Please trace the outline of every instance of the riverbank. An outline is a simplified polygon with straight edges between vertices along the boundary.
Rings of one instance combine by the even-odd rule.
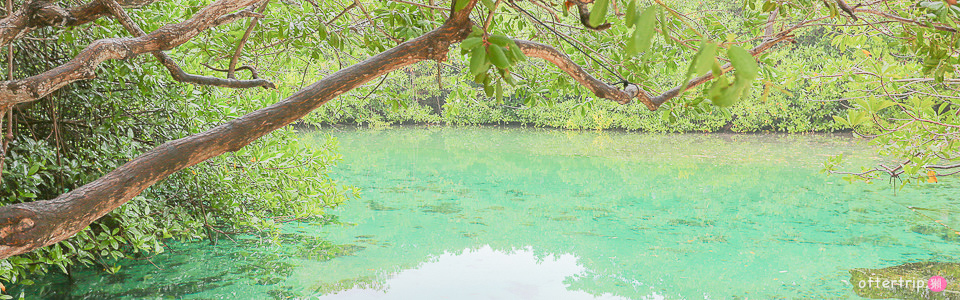
[[[404,125],[419,124],[524,126],[581,130],[617,130],[660,133],[707,132],[766,133],[775,132],[793,133],[816,132],[842,132],[847,129],[833,121],[833,115],[842,115],[846,109],[843,103],[812,101],[771,97],[765,101],[748,99],[733,107],[726,109],[711,108],[706,110],[666,106],[653,113],[642,105],[635,103],[623,105],[609,101],[576,99],[532,106],[501,104],[483,100],[470,101],[456,100],[444,104],[438,113],[435,108],[417,104],[415,100],[408,100],[408,105],[395,107],[384,105],[377,100],[351,101],[333,100],[306,118],[306,123],[329,124],[358,124],[374,128],[400,124]]]

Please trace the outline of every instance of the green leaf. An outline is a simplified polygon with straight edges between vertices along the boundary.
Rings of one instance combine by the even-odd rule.
[[[482,0],[482,2],[488,9],[493,10],[495,6],[495,3],[491,0]]]
[[[625,18],[626,26],[630,27],[634,27],[638,14],[637,3],[636,5],[635,0],[631,0],[627,5],[626,9],[627,9]]]
[[[510,51],[517,60],[515,61],[526,61],[527,59],[526,55],[523,52],[518,45],[515,44],[509,48]]]
[[[692,77],[705,73],[710,70],[713,65],[715,65],[715,61],[717,45],[715,43],[708,41],[703,41],[698,52],[694,56],[686,74],[684,77],[684,82],[688,82]]]
[[[833,116],[834,121],[838,123],[842,124],[848,127],[852,126],[851,125],[849,121],[845,118],[844,118],[837,116]]]
[[[318,27],[316,33],[316,39],[318,42],[326,39],[328,35],[328,32],[326,26],[321,22]]]
[[[469,0],[453,0],[456,1],[455,7],[455,11],[459,11],[466,7],[469,2]]]
[[[29,176],[33,175],[37,173],[40,167],[40,165],[38,164],[32,164],[30,168],[27,175]]]
[[[596,0],[592,9],[589,16],[589,22],[591,26],[596,27],[600,25],[604,22],[608,9],[609,4],[609,0]]]
[[[728,52],[731,60],[731,64],[737,72],[736,73],[737,80],[743,80],[746,82],[752,81],[757,78],[758,70],[758,66],[754,57],[746,50],[737,46],[731,46]]]
[[[636,27],[626,45],[625,53],[629,56],[633,56],[641,52],[648,50],[650,46],[652,38],[655,32],[654,28],[656,20],[656,9],[653,5],[646,8],[636,21]]]
[[[478,84],[482,84],[484,81],[487,75],[486,71],[483,71],[476,75],[475,74],[474,81]],[[488,69],[489,67],[485,68]]]
[[[730,84],[727,77],[722,76],[717,78],[717,79],[708,91],[707,96],[711,101],[715,105],[721,107],[727,107],[733,105],[733,99],[729,99],[726,91],[730,88]]]
[[[473,76],[476,76],[482,72],[482,68],[484,64],[487,60],[486,55],[487,57],[484,47],[478,47],[474,48],[471,54],[470,65],[470,71]]]
[[[496,96],[496,102],[499,103],[503,103],[503,90],[502,83],[499,79],[496,84],[496,88],[495,92]]]
[[[472,50],[477,47],[481,45],[483,41],[482,38],[478,37],[469,37],[471,38],[464,39],[461,43],[460,45],[462,49],[467,50]]]
[[[507,58],[503,50],[503,48],[497,45],[490,45],[487,47],[487,55],[492,63],[496,66],[501,69],[507,69],[510,67],[511,63]]]
[[[491,43],[498,45],[505,48],[508,47],[512,46],[516,46],[514,40],[506,36],[497,34],[495,34],[488,37],[487,40]]]
[[[342,49],[343,45],[341,38],[338,34],[334,33],[334,34],[329,35],[328,43],[333,47],[337,49]]]

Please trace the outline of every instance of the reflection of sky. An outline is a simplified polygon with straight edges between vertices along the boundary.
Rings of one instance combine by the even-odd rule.
[[[401,271],[387,279],[382,289],[356,288],[321,297],[318,299],[626,299],[606,294],[596,297],[586,292],[568,290],[564,280],[571,276],[581,275],[587,270],[577,263],[577,257],[570,254],[564,254],[557,256],[548,256],[539,261],[531,249],[521,249],[507,253],[494,250],[488,245],[475,250],[465,249],[459,254],[446,252],[429,262],[422,264],[419,268]]]
[[[933,260],[954,261],[960,245],[911,231],[916,224],[928,225],[930,220],[919,217],[899,203],[925,207],[948,207],[956,205],[954,184],[943,182],[935,189],[926,186],[900,190],[894,195],[888,185],[845,184],[840,177],[817,173],[826,156],[843,153],[853,163],[864,164],[873,153],[847,139],[818,135],[650,135],[646,134],[454,128],[403,128],[380,131],[336,131],[345,159],[335,168],[334,179],[362,188],[361,200],[349,202],[332,212],[350,225],[301,230],[339,244],[356,244],[366,247],[355,254],[321,262],[302,261],[286,283],[302,293],[331,293],[359,286],[383,287],[391,272],[412,269],[441,254],[486,245],[499,252],[529,246],[536,257],[566,252],[576,256],[587,274],[566,278],[567,290],[640,299],[663,297],[669,299],[831,299],[856,296],[847,282],[849,268],[882,267],[908,262]]]
[[[334,170],[333,179],[361,188],[361,199],[348,202],[332,211],[339,223],[290,222],[284,225],[285,239],[275,247],[190,244],[188,248],[177,247],[149,261],[126,261],[118,276],[77,272],[70,287],[74,294],[103,299],[120,293],[135,298],[267,299],[327,296],[323,299],[573,299],[622,297],[632,299],[843,299],[856,297],[848,281],[851,268],[879,268],[919,261],[957,262],[960,243],[941,240],[934,218],[960,229],[960,220],[949,217],[959,204],[960,181],[947,177],[937,184],[911,185],[895,192],[884,182],[848,185],[838,176],[818,174],[825,155],[843,154],[854,162],[869,160],[872,153],[846,139],[817,135],[662,135],[449,127],[445,128],[337,131],[344,159]],[[931,209],[913,212],[906,205]]]

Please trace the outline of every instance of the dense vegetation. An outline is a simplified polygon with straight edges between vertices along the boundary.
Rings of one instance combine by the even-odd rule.
[[[324,146],[309,145],[296,140],[296,129],[289,128],[274,133],[254,145],[179,173],[152,187],[121,208],[102,218],[72,239],[29,253],[0,261],[0,280],[5,284],[30,284],[33,276],[51,271],[66,274],[77,264],[113,272],[122,267],[121,257],[144,259],[162,253],[167,239],[216,241],[226,234],[253,233],[271,237],[280,222],[320,216],[352,195],[350,188],[336,184],[327,177],[328,170],[338,158],[335,139],[330,138]],[[157,64],[147,63],[148,57],[143,56],[133,60],[112,62],[103,66],[108,76],[71,85],[52,96],[13,111],[17,122],[5,163],[0,193],[1,205],[51,198],[97,178],[146,150],[169,140],[184,137],[263,106],[263,97],[248,97],[248,91],[219,90],[170,82]],[[15,62],[19,62],[14,73],[17,77],[31,76],[61,64],[78,50],[64,47],[62,43],[40,40],[21,40],[15,43]],[[110,33],[78,30],[69,35],[70,43],[85,44]],[[51,33],[34,33],[45,37]]]
[[[960,8],[938,1],[885,3],[908,18],[924,21],[895,27],[874,19],[869,27],[841,11],[838,3],[809,1],[681,2],[677,3],[618,1],[608,10],[609,1],[598,0],[596,4],[571,2],[577,8],[591,8],[589,21],[560,8],[536,10],[532,2],[486,1],[474,8],[465,1],[413,5],[404,1],[343,4],[288,1],[263,3],[266,12],[254,27],[249,20],[210,28],[169,53],[188,72],[215,75],[235,57],[278,88],[235,90],[177,83],[148,55],[100,64],[95,80],[77,81],[37,101],[14,105],[13,139],[4,157],[1,197],[4,205],[56,197],[94,180],[165,141],[188,137],[270,105],[342,69],[441,26],[452,9],[476,9],[471,17],[482,23],[469,38],[485,40],[483,46],[452,48],[447,61],[412,65],[372,81],[324,105],[303,120],[305,124],[357,124],[376,127],[402,123],[455,124],[517,124],[579,130],[619,129],[658,132],[801,132],[851,130],[876,137],[888,156],[909,162],[894,170],[875,169],[893,176],[926,176],[956,157],[957,117],[949,104],[956,101],[958,34],[935,26],[955,28]],[[69,240],[0,261],[0,282],[18,284],[28,275],[52,269],[67,273],[76,262],[115,271],[119,266],[108,259],[125,256],[141,259],[162,251],[164,239],[217,239],[234,232],[270,232],[278,221],[317,216],[353,195],[352,190],[330,181],[325,172],[337,158],[333,139],[324,147],[307,147],[295,140],[296,130],[287,126],[246,147],[180,171],[104,217]],[[511,52],[509,61],[476,59],[490,36],[506,36],[550,43],[606,83],[621,78],[655,95],[705,72],[720,79],[696,87],[652,111],[640,101],[621,104],[601,97],[548,62]],[[14,78],[28,78],[63,64],[96,39],[131,35],[113,18],[102,18],[75,28],[46,27],[13,42]],[[194,16],[208,1],[181,0],[156,2],[135,10],[132,17],[147,33]],[[757,55],[752,67],[736,54],[773,37],[763,30],[776,27],[795,43]],[[735,66],[732,77],[720,65],[728,60]],[[608,21],[615,25],[603,31],[588,29]],[[874,178],[869,170],[851,178]],[[555,20],[548,29],[537,20]],[[246,48],[239,48],[236,40],[246,40]],[[247,70],[236,69],[237,76],[247,76]],[[837,170],[838,158],[826,169]],[[558,37],[573,36],[575,43]]]

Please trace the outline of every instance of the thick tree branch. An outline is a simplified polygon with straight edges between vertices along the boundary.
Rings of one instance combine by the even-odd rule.
[[[159,61],[163,66],[167,68],[174,80],[180,82],[231,88],[251,88],[256,87],[275,88],[275,85],[270,81],[258,78],[256,71],[251,67],[245,66],[240,68],[249,68],[253,74],[253,80],[238,80],[229,78],[227,79],[189,74],[185,72],[178,66],[174,60],[162,51],[151,52]],[[129,16],[118,3],[112,0],[99,0],[107,7],[122,26],[133,35],[137,37],[147,35]],[[239,15],[259,15],[248,10],[244,10],[235,14]]]
[[[98,0],[82,5],[65,9],[55,5],[46,0],[34,0],[28,2],[15,12],[0,20],[0,47],[37,28],[49,26],[72,27],[88,23],[110,13]],[[156,0],[122,0],[117,2],[124,8],[137,8],[151,3]]]
[[[73,59],[65,64],[43,73],[25,79],[0,82],[0,106],[34,101],[74,81],[94,78],[97,66],[106,60],[131,58],[142,53],[165,50],[169,50],[186,42],[201,32],[218,24],[226,18],[230,20],[235,19],[229,13],[258,2],[258,0],[220,0],[211,4],[200,11],[191,18],[178,24],[167,25],[147,35],[134,38],[114,38],[95,41]]]
[[[565,72],[575,80],[593,92],[597,97],[604,98],[623,104],[629,103],[635,96],[651,110],[656,110],[656,107],[645,94],[639,93],[635,90],[630,93],[607,84],[594,77],[587,72],[580,66],[574,62],[565,54],[548,45],[524,40],[514,40],[526,56],[540,58],[549,61]]]
[[[769,12],[768,18],[766,22],[764,33],[764,39],[768,39],[773,38],[775,33],[774,29],[775,21],[778,15],[779,8],[775,8]]]
[[[205,132],[168,142],[142,155],[100,178],[55,199],[16,204],[0,207],[0,259],[30,251],[71,237],[97,219],[125,203],[151,185],[177,171],[229,151],[235,151],[259,138],[300,118],[332,99],[364,83],[402,67],[424,60],[445,60],[451,43],[459,42],[471,33],[469,13],[477,1],[471,0],[466,8],[453,12],[445,24],[439,28],[361,62],[332,74],[277,103],[221,125]],[[215,4],[211,7],[218,7],[217,12],[236,5]],[[169,42],[157,48],[170,46]],[[170,29],[166,32],[183,32]],[[204,14],[209,8],[197,14]]]

